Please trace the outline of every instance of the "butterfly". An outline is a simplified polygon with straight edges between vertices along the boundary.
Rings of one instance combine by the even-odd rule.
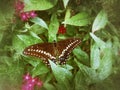
[[[55,64],[61,64],[59,65],[66,64],[66,61],[68,58],[73,49],[78,46],[81,42],[82,41],[78,38],[70,38],[68,39],[62,40],[57,42],[49,43],[40,43],[29,46],[28,47],[24,49],[23,54],[30,56],[32,56],[37,57],[42,59],[45,64],[49,66],[50,65],[48,60],[52,60]]]

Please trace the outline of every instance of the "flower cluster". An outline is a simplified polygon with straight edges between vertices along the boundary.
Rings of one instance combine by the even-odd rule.
[[[33,18],[37,16],[38,15],[34,12],[36,11],[32,11],[24,12],[23,8],[24,10],[24,3],[21,1],[19,0],[15,2],[15,11],[16,15],[20,17],[22,21],[27,21],[31,18]]]
[[[66,32],[66,27],[65,29],[64,25],[61,25],[58,30],[58,34],[65,34]]]
[[[35,87],[40,88],[41,88],[43,84],[41,80],[38,78],[37,77],[33,78],[32,79],[32,75],[31,77],[29,73],[28,72],[25,76],[24,74],[23,81],[22,90],[34,90]]]

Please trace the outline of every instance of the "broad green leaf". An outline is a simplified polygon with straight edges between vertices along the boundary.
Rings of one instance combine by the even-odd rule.
[[[104,28],[108,21],[107,17],[107,13],[103,10],[101,10],[95,19],[93,23],[92,30],[93,34],[95,31],[102,29],[100,28]]]
[[[48,29],[48,27],[44,20],[38,17],[36,17],[30,20],[36,24],[40,25],[40,26],[45,28]]]
[[[57,41],[56,37],[57,31],[58,33],[59,23],[57,17],[54,13],[51,18],[51,19],[48,32],[49,38],[49,42],[53,42],[54,40]]]
[[[89,58],[87,54],[79,48],[75,48],[73,51],[74,55],[76,56],[79,61],[85,64],[88,64],[89,62]]]
[[[63,0],[64,7],[66,8],[67,4],[68,4],[69,0]]]
[[[30,34],[32,37],[38,39],[42,42],[41,38],[39,37],[38,36],[38,35],[31,31]]]
[[[33,75],[32,73],[33,77],[47,73],[49,71],[48,67],[43,64],[44,63],[39,63],[32,71]]]
[[[42,42],[41,39],[35,36],[36,37],[32,37],[35,35],[31,36],[33,35],[17,35],[20,40],[23,41],[26,46],[38,43]]]
[[[90,35],[96,43],[101,49],[105,48],[105,44],[106,45],[104,41],[103,41],[94,34],[92,33],[90,33]]]
[[[58,82],[66,82],[64,81],[68,80],[72,78],[72,73],[68,70],[59,66],[58,66],[51,61],[49,61],[51,66],[51,68],[55,77]]]
[[[24,55],[24,60],[28,62],[30,64],[32,65],[30,66],[37,67],[38,64],[42,63],[39,58],[32,57]]]
[[[73,68],[73,67],[67,64],[64,66],[62,67],[68,70],[72,70]]]
[[[51,0],[53,1],[49,0],[24,0],[25,6],[25,11],[38,10],[46,10],[51,8],[55,6],[58,0]]]
[[[38,35],[38,34],[42,34],[43,33],[47,30],[46,29],[37,24],[33,24],[30,29],[31,31]]]
[[[98,65],[97,67],[95,65],[95,69],[96,67],[97,69],[98,78],[99,80],[103,80],[108,77],[111,73],[112,67],[112,51],[111,47],[112,49],[111,45],[112,46],[110,41],[106,42],[106,43],[101,40],[92,33],[90,34],[95,41],[96,45],[95,43],[96,47],[97,47],[95,52],[91,53],[92,54],[96,53],[97,55],[94,56],[96,57],[90,56],[97,59],[101,59],[98,61],[96,59],[96,62],[94,61],[96,63],[97,61]],[[91,62],[93,65],[93,61]],[[92,58],[91,59],[93,60]]]
[[[100,61],[100,65],[97,71],[98,71],[98,77],[100,80],[104,80],[106,78],[111,74],[112,70],[112,58],[113,60],[112,55],[112,49],[111,45],[112,47],[111,42],[107,42],[106,44],[107,44],[105,49],[103,50],[103,54],[101,55],[103,55]]]
[[[95,44],[94,43],[91,47],[91,55],[90,53],[91,57],[89,58],[91,58],[90,62],[91,66],[93,69],[97,69],[100,65],[100,51],[99,47]]]
[[[81,71],[81,73],[83,73],[88,81],[88,83],[92,83],[100,80],[99,79],[98,77],[97,79],[97,74],[95,70],[96,69],[93,69],[84,65],[80,63],[76,60],[75,61],[80,69]]]
[[[88,14],[84,12],[80,13],[79,13],[74,16],[72,16],[72,17],[68,19],[69,18],[65,19],[66,20],[62,23],[67,24],[77,26],[85,26],[89,24],[90,22],[90,18]]]
[[[12,43],[13,49],[15,49],[19,55],[21,55],[25,47],[25,46],[24,42],[19,39],[15,34],[13,37],[13,42]],[[15,59],[15,56],[14,57]]]
[[[53,85],[48,83],[44,83],[44,86],[42,86],[46,89],[44,90],[56,90],[55,86],[53,86]]]
[[[84,35],[84,37],[82,41],[88,41],[90,38],[89,32],[88,34]]]
[[[70,9],[67,9],[65,15],[65,20],[68,20],[70,18],[71,14],[70,10],[71,11]],[[66,0],[64,0],[64,1],[65,1]]]
[[[76,74],[75,77],[74,81],[75,83],[75,90],[87,90],[86,81],[86,77],[85,76],[81,71],[80,69]]]

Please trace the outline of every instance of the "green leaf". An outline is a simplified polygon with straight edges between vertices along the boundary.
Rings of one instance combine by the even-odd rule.
[[[56,90],[55,86],[53,86],[53,85],[48,83],[44,83],[44,86],[42,86],[46,89],[44,90]]]
[[[36,18],[31,19],[31,22],[35,22],[34,23],[39,25],[47,29],[48,29],[48,27],[44,20],[38,17],[34,17]]]
[[[76,74],[75,77],[74,81],[75,83],[75,90],[87,90],[86,81],[86,77],[85,76],[81,71],[80,69]]]
[[[26,47],[30,45],[42,42],[42,41],[38,36],[37,37],[35,33],[31,32],[29,33],[32,35],[24,35],[20,34],[22,35],[18,35],[16,36],[15,34],[13,41],[13,48],[18,51],[16,52],[19,53],[18,58],[20,54],[21,56],[23,52],[23,51],[25,48]],[[15,57],[15,56],[14,55],[14,57]]]
[[[27,56],[25,54],[24,59],[24,60],[28,62],[30,65],[31,63],[31,66],[35,67],[39,64],[43,62],[39,60],[41,60],[41,59],[33,57]]]
[[[99,76],[97,77],[101,80],[103,80],[109,76],[112,72],[112,58],[113,60],[112,55],[112,49],[111,45],[112,47],[111,42],[107,42],[106,44],[107,44],[105,49],[103,50],[103,54],[101,55],[103,55],[100,61],[100,65],[97,71]]]
[[[63,0],[64,7],[66,8],[67,4],[68,4],[69,0]]]
[[[69,9],[67,9],[65,15],[65,20],[68,20],[70,18],[71,14],[71,10]],[[64,0],[64,1],[65,1],[66,0]]]
[[[33,75],[32,73],[33,77],[34,77],[38,75],[41,75],[47,73],[49,71],[48,67],[43,64],[44,63],[39,63],[32,71]]]
[[[94,57],[90,59],[92,59],[92,62],[90,63],[94,64],[93,67],[96,68],[97,68],[98,79],[100,80],[104,80],[106,78],[111,74],[112,66],[112,45],[110,41],[106,42],[106,43],[101,40],[92,33],[91,34],[91,35],[95,41],[96,44],[94,45],[97,45],[92,48],[97,50],[93,51],[94,52],[90,54],[92,54],[96,53],[97,54],[90,57]],[[98,59],[99,61],[96,60],[96,61],[93,59]],[[96,64],[97,63],[99,64]]]
[[[40,38],[35,35],[36,34],[30,33],[33,35],[17,35],[20,40],[23,41],[26,46],[38,43],[42,42]]]
[[[62,67],[65,68],[68,70],[72,70],[73,68],[73,67],[67,64],[64,66]]]
[[[103,41],[94,34],[92,33],[90,33],[90,35],[94,40],[98,46],[102,49],[106,47],[105,45],[106,45],[104,41]]]
[[[46,10],[51,8],[55,6],[58,0],[51,0],[53,1],[49,0],[24,0],[25,6],[25,10],[24,8],[25,11],[38,10]]]
[[[96,69],[93,69],[84,65],[80,63],[76,60],[75,61],[80,69],[81,70],[81,74],[82,72],[84,76],[85,74],[85,78],[87,81],[87,83],[93,83],[99,81],[99,77],[98,79],[97,74],[95,70]]]
[[[13,49],[15,49],[19,55],[21,55],[25,47],[24,41],[23,43],[15,34],[13,37],[13,42],[12,43]],[[15,56],[14,57],[15,59]]]
[[[30,29],[30,30],[36,34],[41,34],[45,32],[46,30],[46,29],[37,24],[33,24]]]
[[[54,13],[51,18],[51,19],[48,32],[49,38],[49,42],[53,42],[54,40],[57,41],[56,37],[57,31],[58,33],[59,23],[57,17]]]
[[[68,80],[72,78],[72,73],[67,69],[63,68],[59,66],[58,66],[51,61],[49,61],[51,66],[51,68],[55,77],[58,82],[66,82],[64,81]]]
[[[95,31],[101,30],[99,29],[104,28],[108,21],[107,17],[107,13],[103,10],[101,10],[95,19],[93,23],[92,30],[93,34]]]
[[[100,65],[100,51],[99,47],[95,44],[94,43],[91,47],[91,55],[90,53],[91,58],[90,63],[92,68],[94,69],[98,69],[98,68]]]
[[[88,14],[84,12],[80,12],[82,13],[79,13],[74,16],[72,16],[72,17],[68,19],[69,18],[66,19],[65,17],[65,21],[62,23],[67,24],[77,26],[85,26],[89,24],[90,22],[90,18]]]
[[[86,53],[79,48],[75,48],[73,51],[74,54],[80,62],[85,63],[83,64],[88,64],[89,62],[89,58],[87,54],[88,53]]]

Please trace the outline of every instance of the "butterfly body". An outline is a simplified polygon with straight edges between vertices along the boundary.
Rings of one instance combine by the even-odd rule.
[[[55,63],[58,64],[62,65],[60,64],[65,64],[67,59],[68,59],[68,57],[71,52],[76,46],[80,44],[81,40],[78,38],[69,38],[71,39],[67,39],[60,41],[52,43],[40,43],[32,45],[26,48],[25,49],[23,52],[23,54],[30,56],[38,57],[42,59],[45,64],[49,65],[49,61],[47,60],[51,60]]]

